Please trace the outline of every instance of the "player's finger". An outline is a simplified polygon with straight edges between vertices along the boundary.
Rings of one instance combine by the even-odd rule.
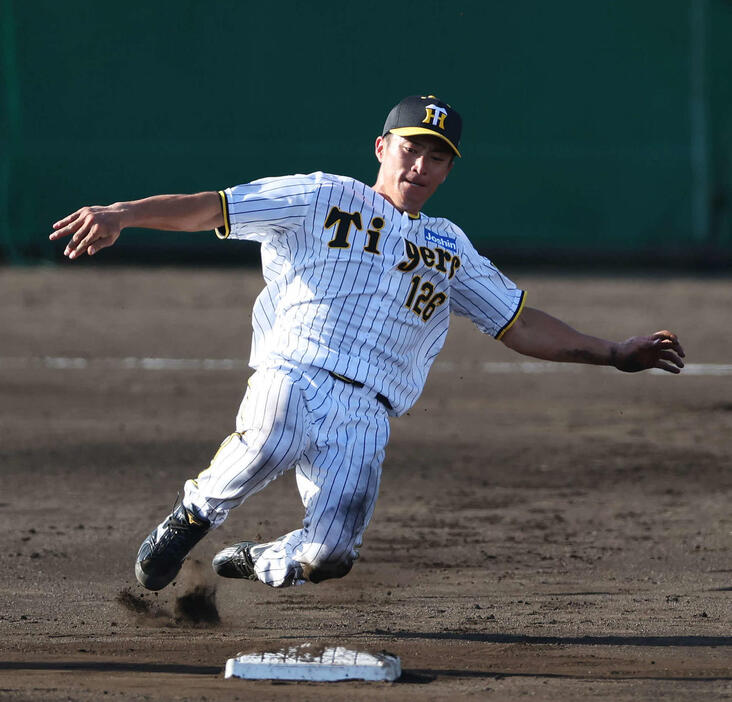
[[[52,227],[55,231],[65,226],[75,219],[80,215],[81,210],[77,210],[58,221],[53,224]]]
[[[87,249],[87,254],[91,256],[95,254],[100,250],[108,247],[112,245],[115,241],[115,237],[111,236],[109,237],[101,237],[95,240],[92,246]]]
[[[654,367],[674,374],[679,374],[681,371],[681,369],[671,364],[664,361],[659,360]]]
[[[666,339],[676,342],[678,342],[678,338],[676,334],[668,330],[662,330],[657,332],[652,335],[653,338]]]
[[[85,238],[87,236],[92,225],[91,220],[88,218],[83,221],[80,227],[76,230],[71,239],[68,243],[64,252],[64,255],[72,259],[79,255],[81,247],[81,243]]]
[[[677,351],[682,357],[685,356],[683,349],[676,335],[667,331],[661,331],[663,332],[658,332],[652,335],[651,339],[654,339],[654,344],[666,347],[670,347]]]
[[[56,240],[74,233],[83,222],[83,219],[80,218],[80,214],[78,211],[58,222],[54,223],[53,228],[56,230],[48,236],[52,240]]]
[[[684,367],[684,363],[680,357],[675,351],[671,350],[665,350],[659,355],[659,359],[663,359],[669,361],[677,366],[677,367],[682,368]]]
[[[80,240],[71,256],[73,258],[87,252],[91,246],[97,239],[101,238],[102,234],[99,224],[95,222],[88,228],[88,232],[84,238]]]

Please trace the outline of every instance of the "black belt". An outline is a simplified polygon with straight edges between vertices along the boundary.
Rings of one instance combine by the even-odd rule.
[[[332,371],[328,373],[334,378],[358,388],[364,388],[364,383],[350,379]],[[392,410],[393,408],[388,398],[384,395],[380,393],[376,393],[376,399],[388,410]]]

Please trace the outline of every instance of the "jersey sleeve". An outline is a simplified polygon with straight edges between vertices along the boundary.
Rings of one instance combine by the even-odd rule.
[[[238,185],[219,192],[224,220],[224,225],[215,229],[216,235],[221,239],[231,238],[251,240],[260,242],[279,234],[284,234],[301,226],[306,215],[313,197],[319,186],[319,173],[307,175],[298,175],[259,179],[250,183]]]
[[[464,233],[459,231],[462,248],[461,266],[457,269],[451,288],[451,312],[470,318],[481,331],[498,339],[511,327],[522,311],[525,299],[525,292],[519,288],[508,278],[488,259],[477,252]]]

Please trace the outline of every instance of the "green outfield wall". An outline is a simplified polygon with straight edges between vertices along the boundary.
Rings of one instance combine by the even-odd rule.
[[[321,170],[351,175],[371,184],[377,171],[372,147],[389,107],[405,95],[434,93],[457,107],[464,115],[463,158],[426,209],[458,222],[485,253],[528,260],[588,260],[613,255],[627,262],[674,256],[720,261],[732,253],[732,1],[726,0],[573,0],[333,2],[197,2],[190,0],[121,3],[84,0],[0,0],[2,93],[0,124],[0,259],[12,262],[57,261],[61,247],[46,240],[52,222],[83,204],[101,204],[158,193],[217,189],[264,176]],[[176,235],[130,231],[107,256],[164,260],[236,258],[246,244],[220,243],[207,234]]]

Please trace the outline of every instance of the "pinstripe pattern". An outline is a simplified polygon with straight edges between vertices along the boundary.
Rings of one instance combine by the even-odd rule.
[[[186,482],[184,503],[217,526],[224,520],[228,512],[289,468],[294,468],[305,511],[303,527],[260,549],[256,566],[259,579],[272,586],[290,585],[303,581],[302,563],[315,567],[336,563],[350,565],[356,557],[363,533],[371,517],[378,490],[389,426],[386,412],[368,390],[334,380],[325,370],[283,365],[258,371],[253,375],[237,419],[237,432],[225,441],[208,468],[197,479]]]
[[[393,416],[407,412],[422,391],[430,366],[445,341],[451,311],[470,317],[482,331],[497,337],[514,320],[524,294],[474,249],[461,230],[445,219],[403,214],[365,184],[343,177],[318,173],[254,181],[222,192],[225,226],[216,231],[220,237],[261,241],[262,268],[266,286],[255,302],[253,313],[254,334],[250,364],[256,370],[237,417],[236,431],[223,443],[206,471],[186,483],[184,504],[217,527],[232,509],[293,466],[305,511],[303,526],[271,543],[257,545],[251,552],[259,580],[276,587],[345,574],[352,564],[373,511],[389,429],[387,410],[376,399],[377,392],[390,399]],[[332,378],[330,371],[360,383],[363,387]]]
[[[395,416],[405,413],[420,396],[431,364],[444,344],[451,311],[471,318],[482,332],[496,336],[510,323],[522,302],[522,292],[489,261],[479,255],[459,227],[444,219],[402,214],[369,187],[353,179],[320,173],[259,180],[225,190],[229,219],[218,235],[260,241],[265,288],[255,303],[253,313],[254,334],[250,364],[254,369],[266,365],[273,354],[293,362],[334,371],[359,382],[389,398]],[[406,273],[396,268],[406,257],[405,240],[420,246],[431,246],[425,234],[450,237],[461,263],[452,277],[423,262]],[[448,296],[426,322],[404,305],[414,276]],[[334,205],[343,213],[359,212],[362,228],[350,227],[347,248],[328,247],[337,229],[323,226]],[[370,223],[377,217],[383,220],[377,254],[365,250]]]

